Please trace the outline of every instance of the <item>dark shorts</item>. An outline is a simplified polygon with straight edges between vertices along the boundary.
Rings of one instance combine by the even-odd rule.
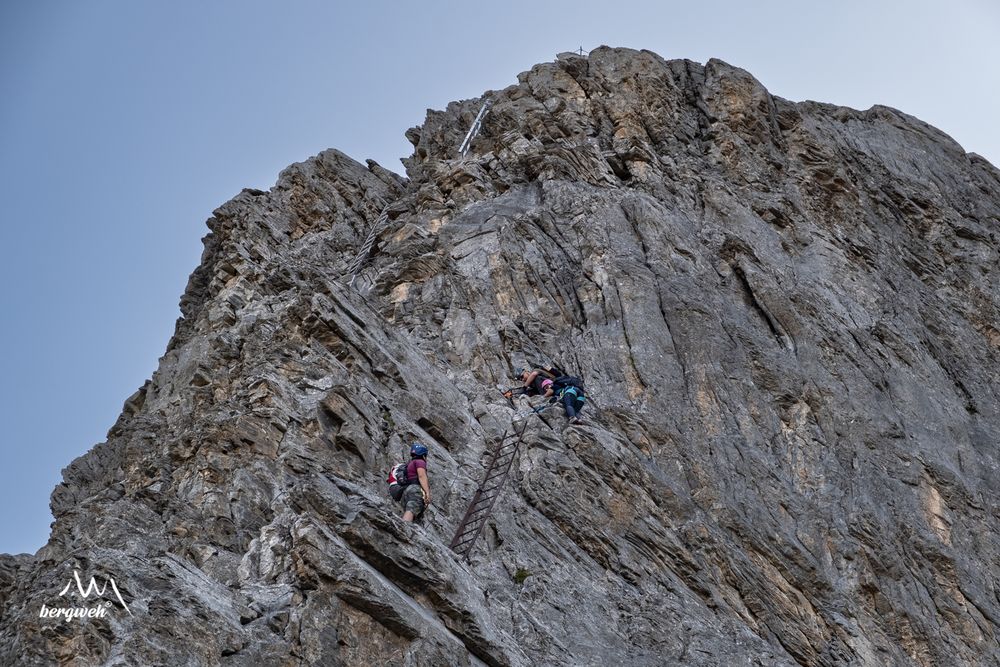
[[[424,511],[425,507],[422,490],[420,484],[412,484],[405,487],[403,493],[401,501],[405,511],[411,511],[416,517]]]

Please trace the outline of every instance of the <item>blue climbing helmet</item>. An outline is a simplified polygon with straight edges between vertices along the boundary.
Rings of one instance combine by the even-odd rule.
[[[416,442],[411,445],[410,451],[411,457],[415,456],[420,457],[425,457],[428,453],[428,448],[419,442]]]

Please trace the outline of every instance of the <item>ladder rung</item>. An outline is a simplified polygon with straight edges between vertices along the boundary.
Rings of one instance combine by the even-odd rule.
[[[490,462],[489,469],[497,466],[498,462],[504,459],[510,458],[516,455],[516,451],[517,450],[513,451],[498,453]]]
[[[460,532],[456,534],[455,538],[466,536],[479,530],[479,525],[474,525],[472,526],[466,526],[467,529]]]
[[[466,520],[462,525],[459,530],[456,534],[461,534],[467,532],[471,529],[474,529],[475,525],[480,522],[480,517],[472,520]]]
[[[473,537],[472,536],[478,531],[478,527],[475,531],[465,531],[455,536],[452,541],[455,546],[462,544]]]
[[[483,494],[484,495],[490,494],[493,490],[500,488],[502,485],[504,480],[500,479],[493,480],[488,480],[490,485],[486,486],[484,481],[484,486],[480,488]]]
[[[498,470],[491,470],[489,475],[487,475],[486,479],[492,479],[495,477],[500,477],[507,474],[510,469],[510,464],[514,461],[512,459],[507,462],[497,466]],[[484,482],[487,480],[483,480]]]
[[[480,506],[471,513],[470,513],[465,521],[467,523],[482,512],[488,512],[494,503],[491,502],[481,503]]]
[[[510,463],[513,457],[506,457],[503,459],[497,461],[486,470],[486,476],[490,476],[495,473],[497,469],[502,468]]]
[[[473,520],[465,522],[456,533],[456,538],[477,530],[490,518],[490,514],[485,514]]]
[[[460,541],[455,544],[452,548],[452,549],[457,551],[460,546],[464,544],[466,544],[474,540],[475,539],[475,535],[473,535],[473,536]]]
[[[470,539],[479,532],[484,522],[477,522],[477,524],[472,526],[468,527],[469,529],[464,531],[455,537],[458,537],[466,539]]]
[[[473,517],[480,513],[489,509],[489,506],[485,506],[479,508],[468,514],[465,519],[465,523],[469,523]]]
[[[489,510],[494,505],[492,497],[487,502],[483,503],[471,514],[469,516],[470,519],[483,512],[486,512],[488,517]],[[476,517],[477,520],[480,517]]]
[[[471,551],[486,522],[491,516],[498,497],[512,467],[522,441],[521,434],[512,434],[509,438],[505,436],[495,446],[485,470],[483,479],[477,489],[455,534],[450,547],[455,553],[465,556]]]
[[[465,519],[463,523],[463,526],[471,525],[482,520],[488,519],[488,514],[482,515],[483,512],[488,512],[491,506],[487,505],[476,510]]]
[[[472,521],[462,524],[458,530],[455,535],[456,538],[460,536],[464,535],[476,529],[476,524],[480,522],[478,521]]]
[[[480,486],[485,486],[490,480],[498,478],[506,475],[508,471],[501,471],[494,474],[489,475],[485,478]]]
[[[463,538],[455,542],[455,546],[457,547],[467,543],[471,540],[474,540],[476,535],[478,534],[478,530],[474,532],[463,536]]]
[[[470,525],[472,525],[483,520],[489,516],[480,516],[476,517],[475,515],[479,514],[489,509],[489,506],[478,509],[467,517],[463,522],[462,526],[460,527],[460,531],[464,533],[464,528]]]

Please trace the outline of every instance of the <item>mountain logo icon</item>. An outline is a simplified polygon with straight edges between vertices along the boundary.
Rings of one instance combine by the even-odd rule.
[[[104,597],[106,592],[109,587],[120,605],[131,615],[132,614],[128,606],[125,602],[118,588],[114,579],[109,577],[105,579],[103,586],[98,586],[97,581],[93,575],[90,579],[88,584],[85,588],[82,582],[78,571],[74,569],[73,579],[69,581],[59,594],[62,598],[68,595],[77,595],[81,601],[86,601],[92,593],[97,597]],[[72,590],[75,583],[75,591]]]

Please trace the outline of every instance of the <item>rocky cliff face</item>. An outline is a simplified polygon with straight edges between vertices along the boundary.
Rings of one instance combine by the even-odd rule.
[[[128,401],[106,441],[68,466],[51,500],[55,521],[50,542],[33,557],[0,558],[0,664],[147,665],[993,665],[1000,661],[998,407],[1000,172],[917,119],[882,106],[863,111],[773,98],[750,74],[720,62],[665,61],[648,52],[604,48],[537,66],[492,98],[493,106],[466,160],[455,153],[483,100],[454,103],[407,133],[415,147],[404,180],[370,162],[366,168],[332,149],[285,170],[270,192],[245,191],[213,213],[203,257],[182,299],[183,317],[155,376]],[[446,548],[482,473],[484,455],[515,419],[527,419],[524,443],[495,513],[467,565]],[[559,410],[519,417],[498,392],[522,362],[555,361],[587,380],[586,424],[567,428]],[[422,525],[406,525],[385,493],[384,472],[415,438],[429,444],[433,503]],[[128,611],[110,596],[104,617],[71,620],[39,618],[41,605],[71,604],[60,592],[74,574],[114,579]],[[353,288],[346,285],[346,269],[385,204],[389,219]]]

